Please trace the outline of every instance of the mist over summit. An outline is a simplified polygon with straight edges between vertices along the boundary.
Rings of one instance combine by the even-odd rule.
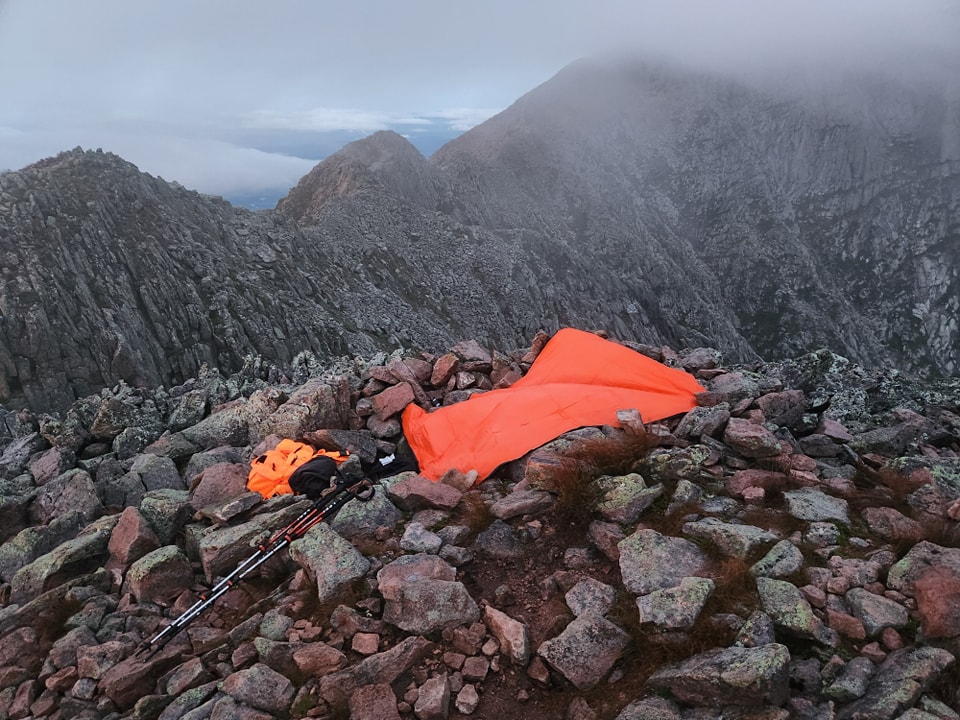
[[[467,337],[502,346],[523,346],[536,332],[566,325],[606,329],[622,338],[657,344],[718,347],[731,361],[794,355],[825,346],[868,366],[888,365],[935,376],[957,372],[960,251],[960,101],[955,81],[903,82],[891,74],[851,72],[813,89],[790,81],[781,87],[660,63],[584,59],[569,66],[495,116],[440,148],[428,159],[396,132],[377,132],[323,159],[273,210],[253,213],[148,176],[114,155],[76,150],[0,177],[0,214],[4,283],[0,340],[0,402],[49,409],[122,379],[133,384],[169,384],[191,375],[205,362],[230,371],[254,356],[286,364],[304,349],[328,357],[404,346],[436,351]]]

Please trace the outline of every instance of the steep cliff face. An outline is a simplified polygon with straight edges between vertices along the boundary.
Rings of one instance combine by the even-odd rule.
[[[278,212],[251,213],[145,175],[114,155],[76,150],[0,178],[0,252],[4,282],[0,295],[0,403],[49,411],[120,380],[136,385],[171,384],[196,374],[202,363],[233,370],[255,355],[285,366],[306,348],[325,358],[407,346],[438,350],[475,333],[481,340],[518,346],[543,326],[558,327],[568,293],[561,277],[514,244],[481,229],[466,228],[443,215],[415,208],[389,192],[361,184],[349,197],[331,198],[323,213],[305,218],[303,229]]]
[[[572,66],[498,116],[442,148],[431,160],[453,181],[457,217],[480,225],[537,226],[556,235],[566,247],[656,296],[671,325],[697,328],[709,336],[715,324],[709,313],[689,306],[691,290],[724,313],[752,347],[764,354],[793,353],[822,344],[871,364],[888,362],[937,373],[954,373],[960,366],[960,338],[957,326],[960,261],[960,94],[957,84],[909,87],[880,77],[852,77],[814,95],[790,84],[775,89],[644,66],[608,67],[592,61]]]
[[[523,346],[538,329],[552,331],[563,325],[607,329],[624,339],[681,346],[715,345],[732,361],[791,355],[824,346],[869,366],[888,363],[933,374],[953,374],[960,366],[960,96],[956,83],[909,86],[878,78],[850,78],[814,94],[793,85],[756,85],[659,67],[581,62],[574,64],[500,114],[444,147],[428,160],[396,133],[382,132],[348,146],[318,165],[273,211],[251,213],[143,174],[113,155],[78,150],[0,177],[0,313],[0,402],[49,410],[118,380],[151,385],[176,382],[206,363],[234,370],[253,354],[284,364],[305,348],[324,356],[366,353],[406,345],[439,350],[467,337],[505,346]]]

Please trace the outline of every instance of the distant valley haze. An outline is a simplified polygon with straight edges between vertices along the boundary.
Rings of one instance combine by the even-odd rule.
[[[401,3],[220,0],[130,3],[126,0],[0,0],[0,46],[17,68],[0,76],[0,169],[13,170],[77,146],[114,152],[152,175],[253,208],[270,207],[319,161],[350,142],[387,128],[405,136],[424,156],[500,111],[574,61],[584,56],[639,55],[647,60],[780,83],[786,70],[802,82],[819,84],[848,69],[909,74],[918,80],[954,70],[960,13],[954,0],[763,3],[759,0],[655,2],[564,0],[547,4],[495,1],[473,4],[420,0]]]

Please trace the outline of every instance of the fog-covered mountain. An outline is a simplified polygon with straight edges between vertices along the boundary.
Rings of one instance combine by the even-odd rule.
[[[233,370],[254,354],[284,364],[305,348],[327,357],[407,346],[438,351],[467,336],[506,347],[526,345],[537,330],[569,325],[606,329],[624,340],[719,348],[732,360],[791,355],[824,346],[869,366],[885,364],[930,374],[955,374],[960,363],[960,82],[899,82],[882,75],[835,76],[828,85],[742,81],[658,66],[590,61],[573,64],[496,116],[424,158],[404,137],[385,131],[348,145],[316,166],[273,211],[250,212],[141,173],[117,156],[76,150],[0,177],[0,403],[50,409],[121,379],[138,384],[173,384],[206,363]]]

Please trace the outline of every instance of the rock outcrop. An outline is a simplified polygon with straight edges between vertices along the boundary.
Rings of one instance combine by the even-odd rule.
[[[135,655],[136,647],[190,607],[206,585],[234,569],[263,538],[301,514],[310,502],[289,495],[265,500],[235,482],[253,457],[280,438],[268,431],[281,416],[290,432],[332,449],[349,450],[368,468],[387,454],[405,454],[397,395],[429,405],[459,402],[505,378],[521,378],[547,338],[539,335],[531,347],[479,357],[481,345],[463,342],[443,354],[385,353],[290,384],[252,376],[210,373],[168,390],[118,387],[81,399],[62,415],[6,414],[0,452],[5,537],[0,574],[0,717],[109,720],[155,718],[493,718],[632,720],[639,718],[956,718],[960,700],[957,657],[960,652],[960,387],[956,380],[914,386],[901,373],[869,371],[818,352],[785,362],[733,367],[715,363],[716,352],[633,345],[634,349],[686,368],[707,388],[692,412],[650,426],[625,407],[618,426],[577,429],[500,468],[484,482],[452,470],[437,484],[409,471],[382,480],[371,502],[352,502],[232,590],[151,656]],[[203,408],[184,426],[184,405]]]

